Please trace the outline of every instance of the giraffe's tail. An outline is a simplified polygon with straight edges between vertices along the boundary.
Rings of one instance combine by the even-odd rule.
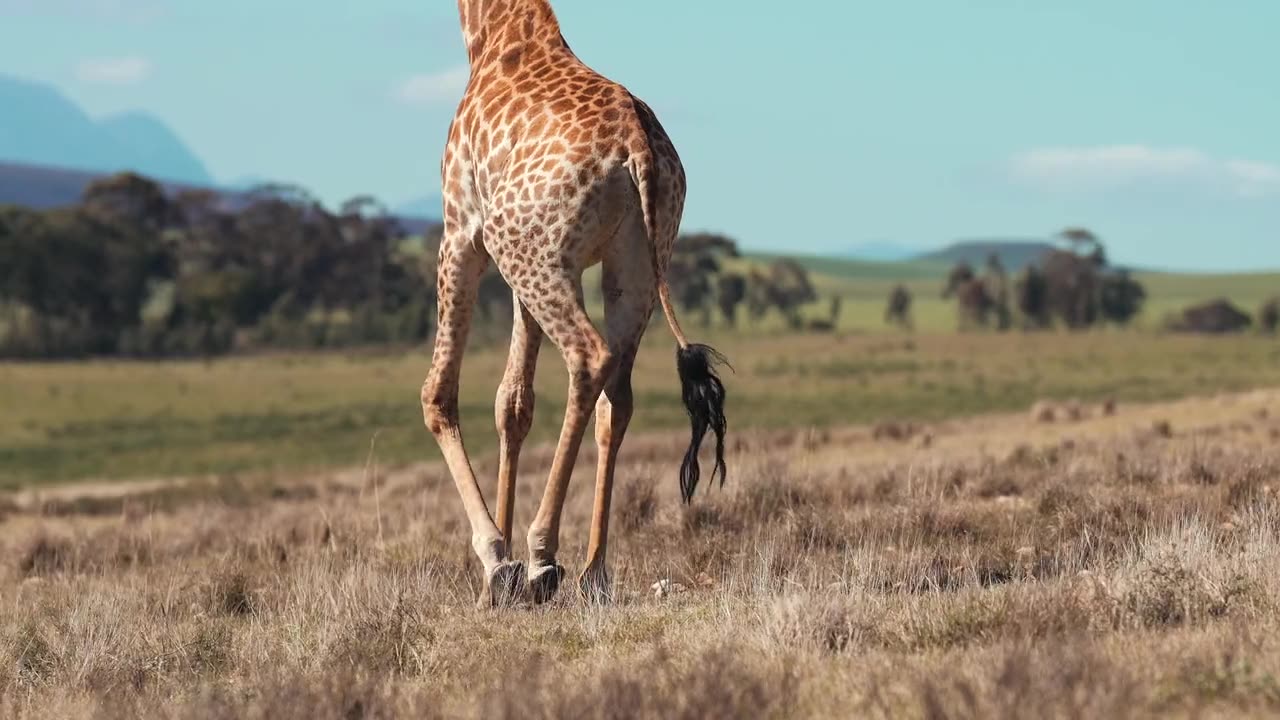
[[[677,320],[663,266],[659,261],[657,246],[658,238],[654,197],[656,186],[651,152],[646,148],[644,152],[633,154],[630,163],[631,174],[637,188],[655,276],[660,304],[672,333],[677,342],[676,363],[682,389],[682,399],[691,422],[691,440],[680,469],[680,486],[683,503],[690,503],[700,481],[701,471],[698,454],[705,436],[709,429],[716,437],[715,458],[712,480],[719,474],[719,482],[722,487],[727,474],[724,443],[727,427],[724,410],[726,393],[724,386],[716,371],[716,365],[728,365],[727,358],[708,345],[688,343]]]

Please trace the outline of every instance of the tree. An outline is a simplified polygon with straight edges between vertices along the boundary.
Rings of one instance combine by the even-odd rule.
[[[171,202],[164,190],[158,183],[134,173],[126,172],[95,180],[86,187],[81,197],[81,208],[92,217],[104,223],[113,224],[134,230],[157,233],[174,224],[180,217],[175,204]]]
[[[997,328],[1001,331],[1008,330],[1012,323],[1012,314],[1010,309],[1008,279],[1005,269],[998,255],[993,252],[988,257],[983,281],[986,286],[987,294],[992,299],[992,307],[996,317]]]
[[[1261,307],[1258,314],[1258,321],[1261,330],[1269,334],[1275,334],[1280,328],[1280,295],[1269,299]]]
[[[92,331],[95,312],[101,312],[107,305],[98,274],[104,263],[102,249],[83,228],[88,219],[75,210],[61,210],[44,213],[11,207],[0,209],[0,300],[7,305],[17,305],[30,309],[38,320],[61,320]]]
[[[694,253],[673,253],[668,269],[668,283],[677,304],[686,312],[700,312],[705,316],[713,291],[712,278],[719,270],[719,264],[713,256]]]
[[[1044,260],[1043,269],[1047,285],[1047,299],[1050,310],[1068,329],[1080,329],[1090,326],[1098,319],[1099,284],[1097,268],[1090,256],[1083,256],[1073,252],[1056,250],[1049,253]]]
[[[727,326],[737,328],[737,309],[745,300],[747,293],[747,280],[743,275],[735,273],[721,273],[718,279],[717,290],[717,304]]]
[[[961,261],[956,263],[948,274],[941,296],[944,299],[949,299],[954,296],[963,285],[975,279],[976,275],[971,265],[965,261]]]
[[[1240,332],[1248,328],[1252,323],[1252,317],[1225,298],[1217,298],[1206,302],[1196,304],[1184,309],[1181,315],[1168,323],[1168,329],[1180,332],[1211,334],[1222,334]]]
[[[27,356],[69,356],[83,354],[209,354],[228,351],[238,337],[266,345],[306,345],[420,339],[429,331],[434,297],[434,270],[428,275],[417,269],[418,255],[404,252],[403,230],[378,202],[366,196],[351,199],[333,214],[303,189],[293,186],[265,186],[232,200],[209,191],[181,191],[171,196],[161,184],[128,172],[91,183],[76,207],[42,211],[0,208],[0,307],[6,314],[0,353]],[[510,292],[495,274],[483,287],[509,302]]]
[[[791,259],[778,258],[769,265],[767,275],[753,271],[748,280],[748,307],[754,319],[761,317],[771,308],[777,309],[792,329],[801,329],[804,324],[800,311],[802,307],[817,300],[818,296],[803,266]]]
[[[984,328],[988,326],[991,313],[996,310],[996,303],[989,293],[985,284],[977,280],[971,280],[961,285],[956,292],[959,316],[960,329],[975,328]]]
[[[1096,234],[1086,228],[1071,227],[1058,234],[1070,247],[1050,251],[1042,258],[1039,266],[1027,266],[1015,286],[1016,302],[1026,328],[1047,328],[1056,320],[1071,330],[1087,328],[1103,321],[1123,325],[1128,323],[1140,312],[1146,297],[1145,289],[1127,270],[1110,268],[1105,247]]]
[[[758,269],[753,268],[748,272],[745,303],[748,311],[748,316],[752,323],[756,324],[766,315],[772,304],[769,278]]]
[[[723,235],[703,232],[683,234],[678,239],[673,252],[700,255],[709,255],[721,257],[736,258],[741,257],[735,240]]]
[[[31,327],[34,335],[21,343],[37,355],[57,355],[116,352],[122,331],[137,327],[154,281],[172,276],[173,264],[158,235],[137,228],[105,222],[106,216],[71,207],[41,213],[12,208],[3,212],[3,236],[0,240],[0,303],[21,305],[36,314]]]
[[[831,297],[828,313],[828,317],[823,319],[810,319],[807,324],[808,329],[815,332],[834,332],[838,326],[839,317],[842,310],[843,300],[841,296],[837,295]]]
[[[976,276],[972,266],[965,262],[959,262],[951,269],[942,293],[944,300],[955,296],[957,303],[958,326],[963,330],[973,327],[986,327],[989,323],[989,316],[995,308],[995,301],[984,282]]]
[[[704,325],[709,324],[713,302],[720,306],[720,290],[718,278],[722,271],[723,259],[739,257],[736,243],[731,239],[721,235],[709,233],[684,234],[677,239],[668,269],[667,279],[675,300],[685,311],[700,313]]]
[[[1043,271],[1033,265],[1029,265],[1023,271],[1015,284],[1015,290],[1017,306],[1023,320],[1024,329],[1045,329],[1051,324],[1051,312],[1048,300],[1048,283]]]
[[[770,283],[775,306],[792,322],[793,326],[798,326],[797,317],[801,307],[819,299],[804,267],[794,260],[784,258],[774,261],[770,266]]]
[[[477,294],[477,304],[483,318],[486,322],[492,321],[500,315],[505,319],[509,319],[514,309],[514,298],[512,290],[498,271],[494,268],[490,267],[481,278]]]
[[[368,196],[358,196],[344,203],[338,217],[343,239],[338,245],[334,262],[337,286],[329,289],[325,300],[350,307],[368,306],[377,312],[397,311],[413,300],[422,296],[421,283],[396,256],[401,238],[406,234],[403,229],[382,204]]]
[[[913,325],[911,314],[912,295],[903,284],[897,284],[891,291],[886,303],[885,318],[885,323],[895,325],[904,329],[911,329]]]
[[[1086,255],[1100,247],[1100,242],[1097,236],[1087,228],[1074,226],[1066,228],[1060,232],[1058,236],[1067,241],[1073,250],[1079,255]]]
[[[1120,270],[1106,274],[1101,277],[1099,295],[1099,307],[1101,315],[1106,321],[1123,326],[1128,324],[1141,311],[1146,295],[1144,287],[1133,278],[1127,270]]]

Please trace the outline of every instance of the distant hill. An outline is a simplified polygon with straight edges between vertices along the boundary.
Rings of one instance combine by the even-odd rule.
[[[38,209],[46,209],[73,204],[79,199],[84,189],[96,175],[82,171],[0,162],[0,205],[14,205]]]
[[[993,252],[997,255],[1006,269],[1012,271],[1020,270],[1039,261],[1046,253],[1055,249],[1054,244],[1041,240],[1021,240],[1015,239],[1005,240],[994,239],[959,241],[938,250],[916,256],[914,261],[950,265],[962,262],[966,262],[976,267],[983,265]]]
[[[200,160],[171,129],[158,119],[142,113],[129,113],[96,120],[54,88],[0,74],[0,160],[17,164],[70,168],[99,173],[107,173],[130,170],[146,175],[197,185],[211,185],[212,178]]]
[[[270,184],[272,181],[268,178],[262,176],[250,175],[246,175],[221,184],[221,186],[229,190],[234,191],[247,192],[259,187]]]
[[[775,253],[749,251],[743,254],[745,259],[759,263],[768,263],[783,258],[795,261],[807,270],[834,278],[858,280],[877,279],[893,280],[934,279],[944,276],[948,266],[938,263],[923,261],[888,262],[805,255],[783,255]]]
[[[899,262],[908,261],[919,254],[919,249],[888,241],[879,241],[859,244],[841,255],[850,259],[857,260],[883,262]]]
[[[110,174],[54,167],[13,163],[0,161],[0,205],[14,205],[38,209],[45,209],[74,205],[79,201],[85,189],[96,179]],[[204,189],[208,186],[165,179],[157,179],[168,192],[173,193],[188,189]],[[242,202],[243,193],[214,189],[234,206]]]

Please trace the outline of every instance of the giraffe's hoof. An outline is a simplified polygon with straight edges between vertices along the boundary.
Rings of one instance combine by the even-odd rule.
[[[523,563],[507,561],[499,564],[487,578],[477,605],[482,608],[508,607],[514,605],[519,599],[525,583],[525,567]]]
[[[598,568],[587,567],[579,577],[579,589],[581,597],[588,605],[607,605],[612,603],[613,599],[612,579],[607,569],[602,566]]]
[[[550,564],[540,565],[530,574],[528,582],[529,593],[534,603],[541,604],[551,600],[556,593],[565,574],[565,569],[560,565],[553,562]]]

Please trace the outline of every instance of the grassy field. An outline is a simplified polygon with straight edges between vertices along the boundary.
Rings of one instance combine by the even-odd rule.
[[[956,329],[955,304],[940,297],[948,267],[930,262],[880,263],[824,257],[800,257],[795,259],[813,274],[812,279],[822,299],[807,310],[807,315],[814,318],[826,318],[829,297],[839,295],[844,303],[838,327],[849,332],[877,332],[882,330],[885,301],[894,285],[904,284],[914,296],[913,313],[916,329],[928,332],[950,332]],[[1138,329],[1153,330],[1161,328],[1167,317],[1192,304],[1226,297],[1251,315],[1267,300],[1280,295],[1280,272],[1222,274],[1148,273],[1135,275],[1146,287],[1149,300],[1134,324]],[[774,257],[760,253],[738,261],[739,266],[763,265]]]
[[[479,577],[452,482],[438,465],[318,474],[295,479],[69,488],[6,500],[0,582],[0,713],[19,718],[544,718],[1022,718],[1268,717],[1280,712],[1280,456],[1280,394],[1266,391],[1153,405],[1081,406],[1065,422],[1035,423],[1026,412],[922,424],[802,431],[739,431],[730,451],[730,484],[679,506],[673,469],[683,438],[639,437],[622,455],[611,542],[615,603],[585,607],[568,589],[546,606],[476,610]],[[570,490],[560,557],[574,574],[585,544],[594,459],[588,450]],[[550,459],[544,450],[530,449],[519,484],[517,521],[528,522]],[[827,381],[812,374],[773,395],[777,403]],[[247,382],[246,397],[269,386]]]
[[[1142,319],[1147,325],[1154,325],[1168,314],[1175,313],[1187,305],[1220,297],[1227,298],[1253,316],[1265,301],[1280,295],[1280,273],[1265,273],[1220,275],[1206,274],[1202,275],[1162,274],[1139,274],[1138,279],[1146,285],[1151,301],[1145,309]]]
[[[0,417],[0,486],[13,487],[70,480],[163,477],[211,473],[280,472],[362,464],[376,433],[376,451],[382,462],[401,463],[435,458],[435,445],[422,426],[418,392],[430,358],[425,348],[382,354],[269,356],[202,362],[115,362],[0,364],[0,392],[7,410]],[[730,421],[735,428],[794,428],[833,426],[890,419],[933,420],[995,410],[1024,409],[1041,398],[1152,400],[1280,384],[1280,341],[1252,336],[1213,339],[1132,332],[1068,334],[840,334],[836,335],[728,334],[718,331],[705,336],[728,354],[737,372],[728,375]],[[684,426],[667,329],[655,326],[638,363],[636,433]],[[462,411],[469,447],[483,455],[494,447],[492,399],[505,363],[505,345],[473,348],[463,374]],[[567,379],[557,353],[546,347],[540,366],[533,442],[549,441],[559,433]]]
[[[849,292],[838,333],[787,334],[773,321],[735,333],[686,318],[686,329],[729,354],[730,483],[680,507],[675,474],[687,438],[668,331],[655,325],[636,369],[637,414],[620,465],[610,542],[614,604],[587,607],[568,589],[547,606],[476,610],[479,576],[456,491],[421,423],[418,390],[428,364],[428,348],[358,353],[237,357],[210,362],[0,363],[0,552],[0,714],[6,717],[183,718],[441,717],[562,718],[910,717],[929,718],[1259,717],[1280,714],[1280,341],[1253,334],[1211,339],[1138,330],[998,335],[949,333],[955,315],[936,296],[936,279],[915,276],[920,333],[889,332],[880,327],[880,303],[894,279],[852,266],[817,277],[822,292]],[[463,374],[462,416],[480,477],[494,478],[493,393],[505,363],[505,331],[490,327],[477,334]],[[541,494],[564,404],[566,374],[553,348],[541,358],[535,426],[517,489],[517,539]],[[1224,293],[1247,308],[1276,278],[1150,277],[1154,311]],[[559,558],[575,577],[586,541],[595,458],[589,441],[570,488]]]

